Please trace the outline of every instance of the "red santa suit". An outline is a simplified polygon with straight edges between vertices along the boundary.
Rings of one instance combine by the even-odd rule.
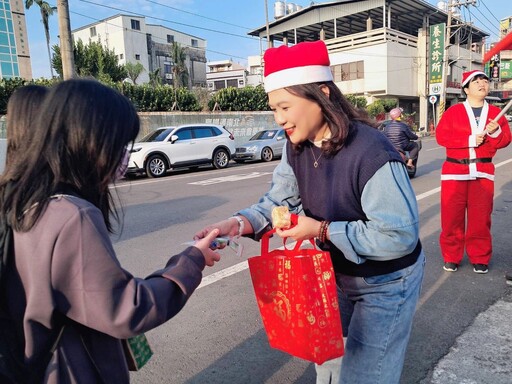
[[[498,122],[501,127],[491,134],[486,134],[484,142],[477,147],[476,136],[484,132],[486,124],[499,114],[501,109],[484,102],[478,122],[468,101],[451,107],[444,113],[436,129],[436,137],[438,144],[446,148],[446,160],[442,166],[441,181],[441,226],[440,245],[444,261],[459,264],[463,257],[465,249],[471,263],[488,265],[492,254],[491,217],[493,206],[494,184],[494,165],[492,161],[497,149],[506,147],[511,142],[511,132],[506,118],[502,116]]]

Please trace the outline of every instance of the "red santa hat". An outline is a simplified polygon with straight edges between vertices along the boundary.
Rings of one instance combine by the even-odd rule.
[[[487,75],[483,72],[480,70],[472,70],[474,71],[464,72],[462,75],[462,88],[464,88],[474,77],[479,75],[484,76],[487,80],[489,79]]]
[[[295,85],[329,81],[333,80],[327,48],[323,41],[316,41],[314,42],[303,42],[290,47],[286,46],[281,46],[277,48],[271,48],[267,49],[264,55],[264,85],[266,93],[282,88]]]

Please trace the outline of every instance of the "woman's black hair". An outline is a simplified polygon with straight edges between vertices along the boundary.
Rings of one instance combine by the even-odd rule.
[[[317,103],[320,107],[331,132],[331,137],[322,144],[322,148],[328,157],[337,153],[345,144],[351,128],[351,121],[358,121],[374,127],[375,123],[370,119],[366,113],[358,109],[345,98],[341,91],[333,82],[312,83],[291,86],[284,88],[289,92],[295,95]],[[293,145],[299,152],[302,148],[303,144]],[[328,88],[328,96],[322,89],[322,85]]]
[[[110,213],[118,219],[109,188],[115,177],[116,171],[121,161],[126,147],[135,140],[139,131],[139,119],[134,107],[128,99],[117,91],[94,80],[84,79],[72,79],[60,83],[51,88],[41,108],[41,112],[32,125],[32,139],[27,149],[12,166],[7,166],[0,181],[1,211],[6,215],[13,228],[19,231],[27,231],[32,228],[48,204],[50,195],[60,192],[62,185],[67,186],[101,210],[108,230],[112,232]],[[11,188],[6,188],[6,184],[11,184]]]

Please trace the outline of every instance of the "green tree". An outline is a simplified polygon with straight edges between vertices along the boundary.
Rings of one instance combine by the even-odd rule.
[[[162,77],[160,76],[160,72],[161,68],[157,68],[149,73],[149,83],[155,88],[158,86],[162,84]]]
[[[80,39],[74,44],[73,51],[74,60],[77,75],[82,77],[89,76],[106,81],[111,81],[116,82],[124,80],[127,77],[126,68],[118,63],[118,59],[113,50],[110,50],[102,46],[101,42],[91,42],[86,46]],[[60,47],[57,44],[52,47],[54,54],[52,60],[52,64],[57,73],[62,77],[62,60]]]
[[[40,10],[41,16],[42,21],[45,32],[47,47],[49,61],[50,65],[51,75],[53,78],[54,74],[52,64],[52,60],[50,48],[50,40],[49,21],[49,17],[54,14],[58,7],[51,6],[48,2],[40,0],[25,0],[25,6],[27,10],[34,4],[38,5]]]
[[[128,61],[125,65],[126,72],[128,77],[133,83],[134,85],[138,84],[136,82],[137,79],[145,69],[144,69],[143,65],[139,62],[136,63],[136,64],[129,62]]]
[[[171,48],[171,59],[173,63],[172,69],[173,79],[173,85],[175,88],[186,87],[188,86],[188,70],[186,64],[186,53],[184,48],[179,44],[173,41]]]

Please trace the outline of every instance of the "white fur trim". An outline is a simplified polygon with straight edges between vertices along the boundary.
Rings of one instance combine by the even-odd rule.
[[[310,66],[294,67],[272,73],[265,77],[264,82],[265,91],[268,93],[272,91],[294,85],[328,81],[333,81],[332,73],[329,66],[315,65]]]
[[[489,79],[488,75],[481,71],[476,71],[467,77],[463,82],[461,86],[462,86],[462,88],[472,80],[475,76],[482,75]]]

